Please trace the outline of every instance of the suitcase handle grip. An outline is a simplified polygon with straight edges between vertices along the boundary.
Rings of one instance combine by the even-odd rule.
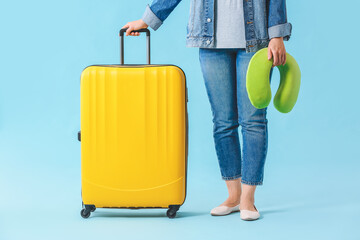
[[[141,28],[143,29],[134,30],[130,32],[146,32],[146,35],[149,36],[150,36],[150,30],[146,28]],[[126,31],[128,28],[122,28],[120,31],[120,36],[123,36]]]
[[[128,28],[122,28],[119,33],[120,39],[120,64],[123,65],[124,63],[124,34]],[[146,28],[141,28],[143,29],[134,30],[131,32],[146,32],[147,44],[147,64],[150,64],[150,30]]]

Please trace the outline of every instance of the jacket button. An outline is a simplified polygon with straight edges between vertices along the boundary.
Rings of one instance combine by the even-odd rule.
[[[211,18],[207,18],[207,22],[211,22]]]
[[[207,40],[206,43],[209,44],[210,44],[210,40]]]

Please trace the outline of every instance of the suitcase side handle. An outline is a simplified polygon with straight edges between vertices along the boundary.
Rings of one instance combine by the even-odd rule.
[[[124,63],[124,34],[128,28],[122,28],[119,33],[120,39],[120,64],[123,65]],[[131,32],[144,32],[146,33],[147,43],[147,64],[150,64],[150,30],[146,28],[141,28],[143,29],[134,30]]]

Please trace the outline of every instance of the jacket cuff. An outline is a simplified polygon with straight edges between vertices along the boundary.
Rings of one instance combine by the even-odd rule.
[[[147,5],[144,13],[142,17],[142,20],[149,26],[154,30],[156,30],[161,26],[163,22],[154,14],[149,5]]]
[[[290,22],[289,24],[287,21],[287,23],[275,25],[271,27],[268,28],[268,31],[269,39],[271,39],[275,37],[283,37],[284,40],[289,40],[289,39],[291,35],[292,26]]]

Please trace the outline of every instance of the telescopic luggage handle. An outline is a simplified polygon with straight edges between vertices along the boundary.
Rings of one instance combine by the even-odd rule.
[[[119,34],[120,38],[120,64],[123,65],[124,63],[124,34],[128,28],[124,28],[122,29],[121,29]],[[150,30],[146,28],[142,28],[144,29],[133,30],[132,32],[146,32],[147,44],[147,64],[150,64]]]

